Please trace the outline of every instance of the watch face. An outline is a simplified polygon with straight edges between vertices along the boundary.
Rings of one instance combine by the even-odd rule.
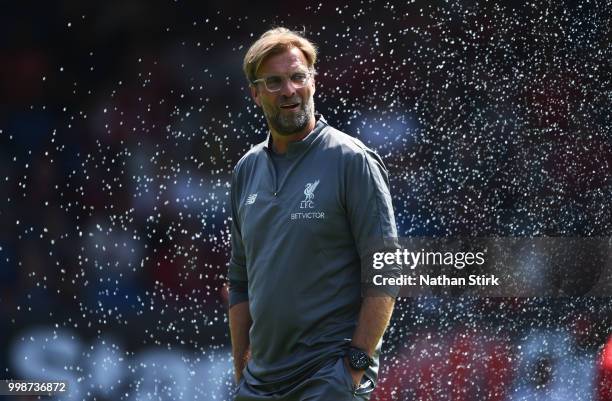
[[[352,350],[349,357],[350,361],[350,364],[353,369],[359,370],[363,370],[367,368],[369,364],[368,357],[366,353],[362,351],[358,350]]]

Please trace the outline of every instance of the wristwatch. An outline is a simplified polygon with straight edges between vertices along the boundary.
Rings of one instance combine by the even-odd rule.
[[[348,350],[346,355],[348,358],[349,364],[353,370],[364,370],[373,365],[374,363],[373,359],[369,356],[366,352],[359,348],[351,346]]]

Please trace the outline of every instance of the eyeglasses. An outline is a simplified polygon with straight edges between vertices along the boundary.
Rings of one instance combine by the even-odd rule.
[[[283,86],[283,82],[285,78],[281,76],[270,76],[268,77],[262,78],[252,81],[252,84],[255,85],[260,82],[263,82],[266,89],[270,92],[276,92],[280,90]],[[299,89],[304,87],[308,84],[310,77],[314,75],[314,73],[309,71],[309,72],[300,71],[292,74],[289,78],[294,88]]]

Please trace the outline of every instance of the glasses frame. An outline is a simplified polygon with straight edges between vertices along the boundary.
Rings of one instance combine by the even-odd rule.
[[[273,93],[278,92],[282,89],[284,81],[289,80],[296,89],[300,89],[307,86],[310,80],[316,73],[311,70],[308,71],[294,71],[291,75],[298,73],[302,73],[306,74],[306,80],[302,86],[298,86],[291,80],[290,76],[284,75],[271,75],[267,77],[257,79],[250,82],[254,86],[261,82],[263,82],[265,88],[268,92]],[[283,80],[280,87],[276,90],[270,90],[266,84],[266,80],[271,77],[281,77]]]

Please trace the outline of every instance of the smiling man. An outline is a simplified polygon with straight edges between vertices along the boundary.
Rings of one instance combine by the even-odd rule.
[[[229,318],[237,387],[235,401],[274,400],[297,401],[319,401],[368,400],[376,384],[382,336],[388,324],[394,304],[395,291],[366,292],[362,282],[362,259],[366,260],[373,242],[397,236],[386,170],[381,159],[361,142],[331,127],[314,109],[316,47],[299,33],[282,28],[266,31],[249,49],[244,59],[244,70],[254,102],[263,110],[269,129],[268,138],[241,158],[233,171],[231,197],[232,226],[229,271],[230,301]],[[395,270],[386,272],[391,275],[399,273]]]

